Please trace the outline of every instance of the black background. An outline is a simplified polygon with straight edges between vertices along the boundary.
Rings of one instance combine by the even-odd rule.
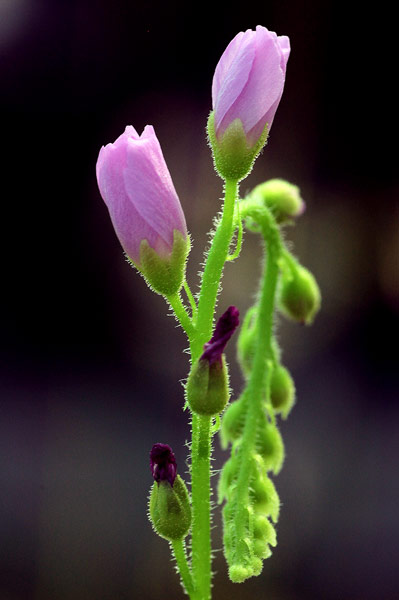
[[[298,405],[281,429],[287,448],[287,461],[276,482],[282,502],[277,548],[259,577],[237,587],[228,582],[222,552],[215,552],[215,598],[390,600],[399,597],[396,567],[399,528],[397,482],[398,436],[397,351],[399,288],[398,250],[397,103],[393,90],[396,76],[393,18],[384,5],[309,0],[252,4],[167,2],[6,0],[0,4],[0,71],[2,134],[1,189],[2,205],[2,271],[0,355],[0,598],[6,600],[167,599],[183,597],[164,542],[153,534],[146,518],[146,498],[152,481],[146,457],[154,441],[171,443],[183,475],[189,429],[179,381],[187,374],[186,340],[168,313],[166,305],[125,262],[96,185],[95,164],[100,146],[114,140],[129,123],[140,132],[147,123],[155,126],[194,240],[187,273],[193,291],[212,219],[219,209],[222,183],[214,174],[205,134],[213,72],[222,51],[237,32],[260,24],[290,37],[292,47],[284,93],[265,152],[241,188],[242,194],[264,179],[283,176],[301,187],[308,211],[286,235],[294,241],[298,256],[320,281],[324,308],[310,329],[283,322],[279,326],[285,361],[297,383]],[[253,299],[259,272],[260,247],[255,236],[247,234],[241,260],[227,266],[218,312],[235,303],[243,315]],[[233,389],[238,393],[242,384],[231,346],[228,351]],[[227,458],[215,440],[215,469]],[[214,547],[221,548],[220,528],[214,532]]]

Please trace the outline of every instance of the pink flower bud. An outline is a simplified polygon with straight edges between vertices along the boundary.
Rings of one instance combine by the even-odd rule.
[[[212,95],[216,138],[220,141],[228,127],[237,119],[241,121],[245,134],[248,146],[252,146],[258,141],[266,126],[269,133],[283,91],[285,79],[286,67],[290,51],[290,44],[288,36],[278,36],[264,27],[257,25],[256,31],[250,30],[238,33],[225,50],[216,68],[213,80]]]
[[[147,125],[140,137],[132,126],[127,126],[124,133],[118,137],[116,141],[101,148],[96,166],[97,180],[102,197],[108,208],[115,231],[126,254],[137,267],[141,266],[141,247],[144,239],[161,259],[170,259],[174,245],[175,233],[179,231],[184,240],[188,239],[185,218],[159,143],[152,126]]]

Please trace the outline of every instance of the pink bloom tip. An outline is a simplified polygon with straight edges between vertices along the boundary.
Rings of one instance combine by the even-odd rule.
[[[269,132],[279,103],[283,92],[287,63],[290,52],[290,44],[288,36],[278,36],[273,32],[262,26],[258,25],[255,31],[248,29],[247,31],[238,33],[226,48],[215,70],[212,87],[212,98],[215,117],[215,129],[216,137],[220,140],[230,124],[237,119],[241,120],[249,147],[254,145],[261,135],[266,125]]]

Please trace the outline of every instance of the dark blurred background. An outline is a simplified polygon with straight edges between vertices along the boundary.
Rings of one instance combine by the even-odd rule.
[[[399,598],[398,563],[399,522],[397,465],[399,446],[397,423],[399,419],[397,357],[399,297],[398,177],[397,170],[397,101],[390,83],[395,75],[393,17],[385,5],[311,0],[233,4],[113,0],[0,0],[0,69],[2,136],[2,271],[0,357],[0,600],[169,600],[183,597],[170,561],[167,543],[154,535],[146,518],[147,495],[151,485],[147,454],[155,441],[171,443],[184,474],[189,432],[180,381],[188,372],[187,343],[160,296],[155,296],[125,261],[96,185],[95,164],[100,146],[113,140],[131,123],[140,133],[147,122],[154,125],[181,200],[193,241],[187,276],[194,291],[210,224],[219,207],[223,184],[214,173],[204,130],[211,103],[210,90],[214,68],[225,47],[237,32],[261,24],[292,39],[285,90],[266,150],[241,188],[242,194],[270,177],[284,177],[300,186],[308,212],[287,232],[301,261],[313,271],[323,292],[323,310],[309,329],[280,321],[279,334],[286,364],[296,380],[298,404],[281,428],[288,452],[285,467],[276,480],[282,503],[277,547],[260,576],[236,587],[228,581],[222,552],[220,527],[214,531],[215,561],[214,598],[286,600],[392,600]],[[218,314],[233,303],[244,313],[252,302],[259,273],[260,246],[257,237],[247,233],[240,261],[227,265]],[[237,395],[242,385],[232,345],[228,351],[233,388]],[[227,456],[215,440],[215,468],[220,468]]]

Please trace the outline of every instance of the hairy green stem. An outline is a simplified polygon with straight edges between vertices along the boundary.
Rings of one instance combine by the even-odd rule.
[[[195,333],[195,328],[192,322],[182,301],[179,293],[177,293],[167,297],[167,301],[168,301],[176,316],[186,333],[189,339],[192,339]]]
[[[171,543],[172,550],[175,557],[178,570],[181,577],[182,582],[187,594],[192,598],[194,591],[194,586],[191,572],[188,564],[185,547],[185,544],[183,540],[172,540]]]
[[[192,500],[192,536],[191,540],[192,556],[192,567],[194,583],[196,589],[191,600],[209,600],[211,596],[211,549],[210,526],[210,465],[211,443],[211,417],[192,414],[192,421],[191,472],[192,476],[191,494]]]
[[[207,258],[205,267],[203,273],[198,305],[197,326],[197,334],[194,341],[192,349],[192,356],[193,362],[198,359],[202,351],[203,345],[211,338],[216,300],[224,265],[225,264],[233,232],[233,223],[234,209],[238,193],[238,182],[234,180],[226,180],[225,185],[225,197],[222,217],[217,226]]]

